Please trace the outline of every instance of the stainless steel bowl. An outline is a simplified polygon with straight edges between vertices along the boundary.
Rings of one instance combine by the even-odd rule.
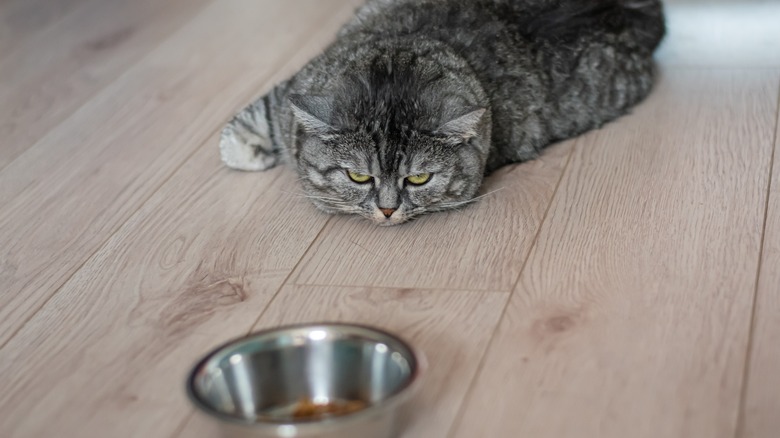
[[[317,324],[285,327],[262,332],[229,343],[213,351],[194,367],[187,382],[187,391],[196,408],[216,421],[224,437],[237,438],[251,437],[392,438],[398,436],[406,421],[405,407],[418,384],[422,368],[422,357],[403,341],[387,333],[367,327],[343,324]],[[346,415],[318,418],[294,418],[293,412],[303,399],[319,404],[347,401],[356,401],[364,405],[364,409]]]

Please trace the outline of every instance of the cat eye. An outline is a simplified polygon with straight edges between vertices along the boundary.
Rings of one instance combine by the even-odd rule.
[[[364,184],[369,182],[373,180],[373,177],[372,177],[368,175],[358,173],[350,171],[347,171],[347,174],[352,181],[360,184]]]
[[[406,180],[409,183],[413,185],[423,185],[430,181],[432,175],[428,173],[422,173],[424,174],[420,174],[407,177]]]

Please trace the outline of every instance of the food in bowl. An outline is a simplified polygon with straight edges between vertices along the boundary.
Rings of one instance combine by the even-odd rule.
[[[317,420],[332,416],[339,416],[346,415],[360,411],[368,407],[365,402],[358,400],[351,400],[345,401],[339,400],[331,401],[327,403],[316,403],[310,399],[303,399],[295,405],[293,413],[293,418],[297,420]]]

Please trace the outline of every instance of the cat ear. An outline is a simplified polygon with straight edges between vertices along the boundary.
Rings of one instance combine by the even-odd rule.
[[[326,97],[292,94],[289,98],[294,115],[299,124],[308,132],[312,134],[326,134],[334,130],[333,126],[328,122],[331,119],[332,109],[330,101]]]
[[[436,130],[437,133],[451,137],[459,142],[466,141],[478,135],[478,128],[487,109],[480,108],[445,123]]]

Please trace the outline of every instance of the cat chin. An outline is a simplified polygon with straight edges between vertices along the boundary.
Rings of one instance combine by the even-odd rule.
[[[382,221],[374,219],[370,220],[376,225],[380,227],[391,227],[401,225],[409,221],[405,220],[388,220],[386,219]]]
[[[367,218],[373,223],[378,226],[383,227],[389,227],[401,225],[410,222],[411,218],[405,215],[400,216],[394,216],[388,219],[383,216],[381,218],[376,216]]]
[[[403,224],[409,221],[410,217],[402,211],[397,212],[389,218],[388,218],[377,208],[373,215],[362,215],[367,219],[374,223],[376,225],[383,227],[387,227],[399,225]]]

